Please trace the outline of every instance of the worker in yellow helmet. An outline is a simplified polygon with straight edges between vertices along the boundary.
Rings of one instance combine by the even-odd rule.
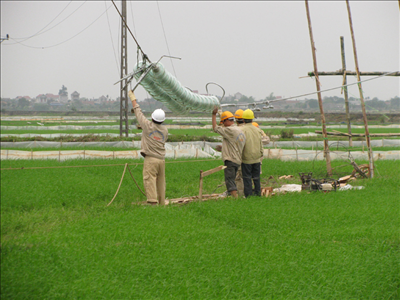
[[[252,126],[253,124],[258,130],[261,136],[263,146],[269,144],[270,140],[270,139],[260,127],[259,129],[259,124],[256,122],[252,122]],[[261,157],[260,164],[260,174],[262,174],[262,165],[263,157]]]
[[[218,111],[217,106],[212,112],[212,125],[214,132],[218,133],[223,137],[222,150],[222,158],[225,167],[224,172],[225,182],[227,190],[233,197],[237,197],[237,188],[235,182],[236,174],[238,169],[242,162],[242,154],[243,148],[245,144],[245,137],[242,131],[236,126],[234,126],[234,121],[235,119],[232,113],[228,111],[223,112],[221,115],[221,120],[225,126],[217,126],[216,115]]]
[[[245,145],[242,154],[242,165],[241,163],[243,181],[244,187],[244,194],[246,198],[253,195],[252,183],[254,183],[254,193],[259,196],[261,195],[260,167],[260,161],[263,156],[263,148],[262,144],[261,135],[257,128],[252,125],[253,119],[255,118],[252,110],[246,109],[243,113],[243,117],[245,125],[241,127],[241,129],[245,135],[246,139]]]

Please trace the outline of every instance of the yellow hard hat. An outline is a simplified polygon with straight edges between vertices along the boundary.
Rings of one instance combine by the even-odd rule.
[[[243,113],[243,119],[254,119],[254,114],[252,110],[248,109],[246,109]]]
[[[236,119],[243,119],[243,112],[245,112],[241,109],[238,109],[235,113],[235,115],[234,115]]]
[[[258,128],[259,128],[259,124],[255,122],[252,122],[252,126],[253,125]]]
[[[221,121],[223,121],[229,118],[233,118],[234,117],[232,113],[230,111],[226,111],[222,113],[221,116]]]

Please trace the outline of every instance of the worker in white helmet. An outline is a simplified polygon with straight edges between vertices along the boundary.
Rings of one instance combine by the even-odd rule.
[[[166,188],[165,181],[165,143],[167,140],[168,134],[168,130],[165,125],[162,125],[165,119],[165,112],[161,109],[156,109],[151,116],[153,121],[149,121],[143,114],[136,100],[134,93],[130,90],[128,93],[133,105],[132,112],[134,112],[138,122],[143,130],[141,140],[141,154],[144,158],[143,175],[143,180],[148,204],[156,204],[165,205],[165,192]]]

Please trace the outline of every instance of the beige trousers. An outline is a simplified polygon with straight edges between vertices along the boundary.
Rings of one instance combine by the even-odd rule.
[[[164,160],[148,156],[147,155],[144,159],[143,175],[143,179],[147,200],[147,202],[152,203],[157,203],[161,205],[165,205],[165,192],[166,188],[165,181],[165,162]]]

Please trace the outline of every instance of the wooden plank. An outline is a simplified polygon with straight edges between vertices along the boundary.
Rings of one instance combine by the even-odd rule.
[[[204,172],[202,172],[202,177],[205,177],[209,175],[224,169],[228,167],[225,166],[219,166],[215,168]]]

